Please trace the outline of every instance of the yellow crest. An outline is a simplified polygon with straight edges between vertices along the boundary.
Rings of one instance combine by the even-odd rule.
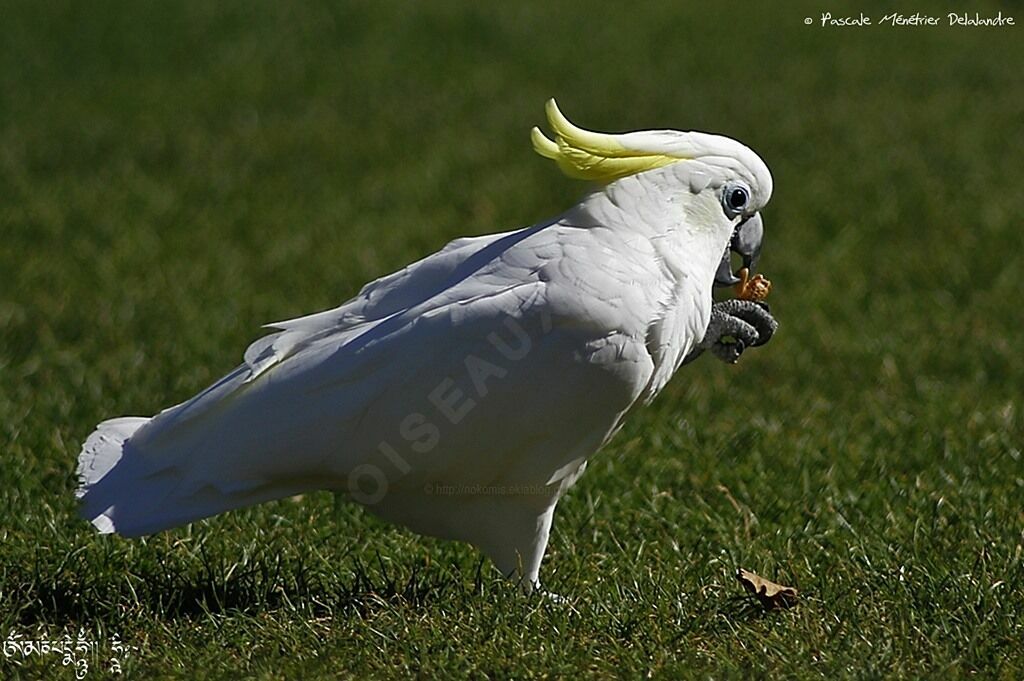
[[[680,157],[628,149],[620,140],[622,136],[588,131],[573,125],[559,110],[554,99],[549,99],[545,106],[548,122],[554,133],[554,141],[546,137],[538,127],[531,129],[531,139],[535,151],[543,157],[554,160],[565,174],[570,177],[606,183],[644,171],[665,166],[684,159]]]

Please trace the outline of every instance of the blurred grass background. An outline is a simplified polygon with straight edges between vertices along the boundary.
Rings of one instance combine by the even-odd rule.
[[[460,674],[543,678],[581,670],[600,675],[841,677],[1024,676],[1024,464],[1021,459],[1024,370],[1019,274],[1024,264],[1024,41],[1016,28],[827,28],[803,23],[826,9],[815,3],[715,4],[656,1],[538,3],[5,2],[0,5],[0,617],[0,632],[85,632],[142,647],[124,666],[135,677],[277,678]],[[775,284],[772,307],[783,327],[773,343],[730,368],[707,359],[690,366],[604,450],[560,508],[543,573],[549,588],[572,597],[572,608],[518,597],[467,547],[415,537],[321,494],[246,510],[137,542],[93,535],[74,515],[73,472],[79,444],[104,417],[155,412],[190,396],[236,364],[261,324],[337,305],[366,282],[431,252],[454,237],[515,228],[558,213],[586,191],[531,152],[527,135],[550,95],[582,126],[609,131],[666,127],[715,131],[743,140],[766,159],[776,179],[762,268]],[[739,565],[800,588],[805,599],[794,611],[764,614],[742,595],[731,574]],[[0,659],[1,675],[71,675],[57,657],[35,656],[20,667]],[[1024,16],[1020,3],[971,2],[963,11]],[[880,17],[890,8],[866,1],[850,12]]]

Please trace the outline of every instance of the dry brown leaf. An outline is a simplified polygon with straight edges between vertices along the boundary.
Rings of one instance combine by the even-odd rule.
[[[770,609],[791,607],[797,604],[797,590],[792,587],[780,585],[763,578],[756,574],[741,568],[737,572],[736,577],[747,591],[754,595],[766,609]]]

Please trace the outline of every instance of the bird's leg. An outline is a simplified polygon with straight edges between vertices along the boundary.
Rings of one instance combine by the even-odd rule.
[[[684,360],[684,364],[692,361],[706,350],[710,350],[716,357],[728,363],[735,363],[746,348],[764,344],[769,340],[778,328],[778,323],[771,314],[766,302],[732,299],[715,303],[712,308],[711,317],[707,330],[703,338]]]
[[[476,543],[491,559],[500,572],[508,578],[517,582],[523,593],[528,595],[540,590],[539,572],[542,559],[548,542],[555,505],[552,503],[539,513],[530,507],[512,508],[506,507],[494,515],[498,521],[493,529],[493,535]]]

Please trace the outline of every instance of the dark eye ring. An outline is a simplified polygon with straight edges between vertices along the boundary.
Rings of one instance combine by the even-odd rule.
[[[749,200],[749,193],[746,188],[738,185],[733,185],[727,188],[723,194],[723,204],[727,211],[734,216],[740,213],[746,206]]]

